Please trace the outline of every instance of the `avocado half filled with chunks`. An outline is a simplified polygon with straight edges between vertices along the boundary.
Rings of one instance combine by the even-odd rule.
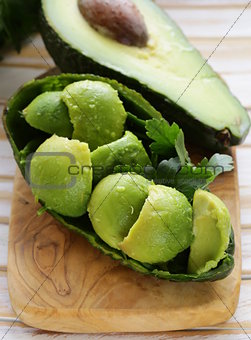
[[[168,15],[151,0],[111,0],[107,1],[95,0],[42,0],[41,21],[41,31],[46,47],[58,66],[64,72],[91,73],[113,78],[142,93],[145,98],[162,113],[167,120],[177,122],[182,128],[186,136],[213,150],[223,150],[230,146],[241,143],[248,133],[250,126],[250,120],[247,112],[232,94],[225,83],[206,62],[200,54],[188,41],[180,29]]]
[[[171,125],[139,94],[114,80],[92,75],[62,74],[28,82],[9,99],[3,118],[4,126],[20,170],[30,186],[35,197],[42,205],[40,213],[47,211],[65,226],[83,236],[96,248],[134,270],[160,278],[177,281],[211,281],[221,279],[229,275],[234,266],[234,239],[228,211],[218,197],[198,188],[205,187],[217,177],[208,170],[199,179],[200,183],[185,189],[178,185],[179,178],[184,185],[183,170],[195,169],[185,148],[183,131],[175,123]],[[229,156],[216,154],[209,160],[203,159],[203,170],[205,164],[213,164],[223,157],[225,163],[231,161]],[[164,173],[171,181],[158,184]],[[232,169],[230,162],[227,170]],[[202,246],[207,241],[207,247]]]

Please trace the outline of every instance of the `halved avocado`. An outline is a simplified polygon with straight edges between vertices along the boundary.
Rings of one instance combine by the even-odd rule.
[[[90,26],[81,13],[78,6],[78,0],[42,0],[41,23],[41,31],[46,47],[62,71],[79,73],[88,72],[114,78],[140,91],[163,115],[169,121],[176,121],[183,129],[186,135],[199,142],[212,149],[223,149],[231,145],[240,144],[247,134],[250,126],[250,120],[246,111],[231,93],[227,86],[205,61],[197,50],[190,44],[176,24],[153,2],[149,0],[132,0],[144,18],[149,38],[146,47],[129,46],[124,45],[115,40],[100,33]]]

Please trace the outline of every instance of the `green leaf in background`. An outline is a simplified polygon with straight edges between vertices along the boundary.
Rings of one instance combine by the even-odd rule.
[[[0,48],[4,45],[9,44],[13,46],[17,51],[20,51],[21,45],[22,40],[27,38],[31,33],[37,30],[37,19],[40,6],[40,0],[0,0]]]
[[[154,118],[155,119],[148,120],[146,123],[147,136],[155,141],[150,145],[151,150],[157,154],[169,158],[178,155],[181,163],[183,165],[190,161],[187,150],[186,150],[184,142],[184,135],[182,131],[176,123],[174,123],[171,125],[164,119],[159,120]]]

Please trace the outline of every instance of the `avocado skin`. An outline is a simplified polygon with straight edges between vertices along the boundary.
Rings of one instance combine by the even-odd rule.
[[[249,130],[250,124],[246,126],[245,133],[241,138],[229,133],[229,138],[223,140],[217,136],[220,132],[207,125],[204,124],[189,115],[190,114],[166,97],[153,91],[135,79],[124,75],[114,70],[100,64],[85,56],[65,42],[64,42],[48,23],[41,8],[40,13],[40,31],[47,49],[57,65],[61,70],[62,72],[89,73],[111,78],[120,82],[142,94],[163,116],[169,123],[176,122],[183,130],[187,139],[194,143],[201,145],[201,141],[203,140],[203,145],[208,149],[221,152],[227,150],[229,146],[241,144],[245,138]]]
[[[106,81],[116,89],[123,98],[123,102],[127,105],[129,110],[138,117],[142,119],[161,118],[160,114],[136,92],[120,84],[116,80],[105,79],[97,76],[91,75],[63,74],[59,75],[56,75],[37,80],[33,80],[25,84],[10,98],[4,111],[2,119],[5,131],[11,145],[15,159],[24,177],[25,177],[25,166],[24,157],[30,153],[35,151],[39,143],[41,143],[51,136],[33,128],[28,125],[19,113],[37,96],[46,91],[60,91],[66,86],[72,82],[86,79]],[[118,261],[122,264],[140,273],[171,281],[182,282],[192,281],[197,282],[220,280],[228,276],[232,271],[234,267],[234,239],[232,230],[230,238],[230,242],[226,258],[214,269],[202,274],[189,274],[185,273],[179,274],[175,274],[157,267],[141,263],[128,257],[120,251],[112,248],[102,241],[93,230],[90,220],[86,214],[78,218],[72,218],[63,216],[49,209],[48,213],[70,230],[75,232],[84,237],[96,248],[105,254]]]
[[[176,282],[202,282],[207,281],[211,282],[223,279],[231,273],[234,267],[234,258],[232,254],[228,253],[226,257],[219,264],[217,268],[213,269],[206,273],[200,274],[189,274],[185,273],[179,274],[170,273],[169,271],[158,268],[158,267],[143,263],[128,257],[120,251],[112,248],[99,238],[99,236],[94,232],[90,221],[87,215],[85,215],[78,219],[67,218],[52,211],[48,211],[50,214],[71,231],[73,231],[86,238],[91,245],[98,249],[104,254],[109,256],[113,259],[118,261],[122,264],[137,272],[140,272],[141,274],[153,276],[157,278],[163,279]]]

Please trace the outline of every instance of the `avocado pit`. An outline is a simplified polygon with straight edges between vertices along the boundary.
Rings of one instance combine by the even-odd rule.
[[[92,27],[100,33],[113,39],[125,45],[141,47],[146,46],[148,39],[148,32],[142,15],[134,3],[130,0],[78,0],[78,6],[82,15]]]

